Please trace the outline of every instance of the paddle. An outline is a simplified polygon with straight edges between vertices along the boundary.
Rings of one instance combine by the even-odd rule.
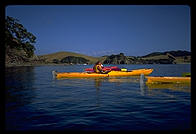
[[[52,71],[53,79],[55,79],[57,74],[57,72],[56,71]]]
[[[106,70],[104,71],[103,69],[101,73],[103,74],[107,74],[113,70],[111,69],[110,70]]]
[[[146,80],[145,76],[143,75],[145,74],[141,74],[140,77],[140,85],[144,85]]]

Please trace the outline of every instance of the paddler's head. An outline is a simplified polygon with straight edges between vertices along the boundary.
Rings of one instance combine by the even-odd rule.
[[[101,65],[102,64],[99,60],[98,62],[97,60],[96,65]]]

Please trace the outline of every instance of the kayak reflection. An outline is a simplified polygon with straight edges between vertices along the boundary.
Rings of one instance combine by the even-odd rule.
[[[100,78],[95,78],[94,80],[94,84],[96,89],[99,90],[101,86],[101,84],[104,80]]]
[[[80,87],[85,85],[86,86],[93,86],[97,89],[95,90],[99,90],[105,85],[102,83],[114,83],[118,86],[121,86],[121,84],[133,84],[133,83],[139,86],[140,88],[141,94],[144,95],[148,92],[150,91],[150,92],[154,89],[167,89],[177,91],[190,92],[191,90],[191,84],[189,83],[146,83],[145,80],[141,80],[140,76],[134,76],[132,77],[119,77],[101,78],[66,78],[59,80],[55,80],[55,83],[59,84],[59,85],[75,87]],[[87,83],[89,84],[84,84]],[[130,85],[129,87],[131,87]]]
[[[126,82],[131,83],[138,83],[140,81],[140,77],[138,76],[134,76],[130,77],[126,77],[122,78],[115,77],[117,78],[113,77],[115,78],[110,78],[109,77],[108,82],[119,83],[128,83]]]
[[[119,85],[122,83],[138,83],[140,79],[139,80],[139,76],[135,76],[131,77],[125,77],[121,78],[123,77],[118,77],[104,78],[95,78],[94,81],[96,90],[97,89],[99,89],[102,85],[103,82],[115,83]]]
[[[60,79],[56,80],[58,79],[53,79],[53,82],[59,85],[68,86],[72,86],[79,87],[83,85],[84,83],[88,83],[88,86],[90,86],[93,82],[96,89],[99,89],[101,87],[103,82],[110,83],[115,83],[119,85],[119,84],[124,83],[139,83],[140,79],[140,77],[138,76],[134,76],[132,77],[120,77],[104,78],[66,78]]]

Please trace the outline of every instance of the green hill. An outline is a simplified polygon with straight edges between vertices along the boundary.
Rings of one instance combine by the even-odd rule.
[[[140,58],[146,61],[152,61],[161,60],[159,59],[163,60],[167,60],[171,59],[174,61],[172,62],[177,64],[186,63],[190,63],[191,61],[191,52],[178,50],[179,51],[174,51],[158,52],[154,52],[144,56],[141,56]]]
[[[144,58],[147,57],[157,56],[169,54],[175,57],[187,56],[191,56],[191,52],[179,50],[175,51],[171,51],[159,52],[155,52],[148,54],[144,56],[140,56]]]
[[[47,62],[52,63],[55,59],[60,61],[61,60],[66,57],[71,56],[77,57],[81,57],[87,60],[89,60],[88,63],[89,64],[93,64],[99,60],[102,61],[106,58],[104,57],[94,57],[85,55],[72,52],[61,51],[63,52],[58,52],[50,54],[42,55],[38,56],[39,58],[45,60]]]

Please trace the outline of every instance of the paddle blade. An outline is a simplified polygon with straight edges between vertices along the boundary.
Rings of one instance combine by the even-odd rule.
[[[140,77],[140,85],[144,85],[145,81],[144,83],[145,79],[144,74],[141,74]]]
[[[53,80],[54,78],[55,80],[57,73],[56,71],[52,71]]]
[[[145,95],[145,78],[144,74],[141,74],[140,77],[140,85],[141,95]]]

